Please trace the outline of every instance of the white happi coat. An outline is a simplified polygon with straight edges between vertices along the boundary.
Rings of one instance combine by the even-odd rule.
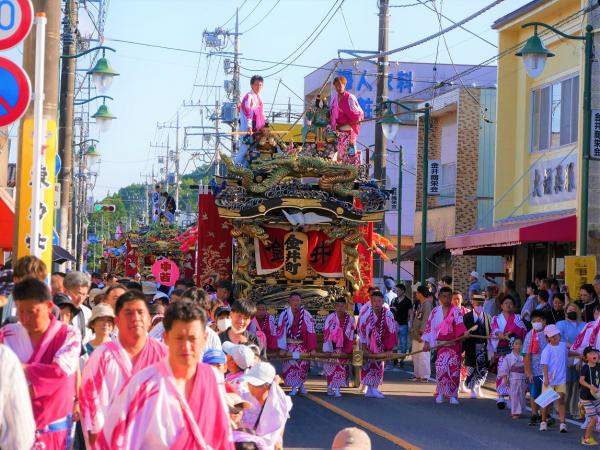
[[[36,426],[29,397],[29,392],[26,379],[20,361],[11,349],[0,343],[0,449],[30,449],[34,443]]]

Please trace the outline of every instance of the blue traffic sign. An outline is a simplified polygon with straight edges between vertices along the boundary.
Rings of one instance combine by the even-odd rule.
[[[58,153],[57,152],[55,159],[55,176],[56,178],[59,174],[61,170],[62,161]]]
[[[31,97],[31,87],[29,79],[23,68],[14,63],[6,58],[0,57],[0,126],[6,126],[18,120],[27,111]]]

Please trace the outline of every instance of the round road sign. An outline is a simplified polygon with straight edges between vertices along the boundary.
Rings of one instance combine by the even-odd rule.
[[[29,105],[31,94],[31,87],[29,79],[23,68],[14,63],[6,58],[0,57],[0,126],[6,126],[18,120],[26,111]]]
[[[31,29],[33,22],[33,6],[31,0],[0,0],[0,50],[7,50],[19,44],[28,34]]]

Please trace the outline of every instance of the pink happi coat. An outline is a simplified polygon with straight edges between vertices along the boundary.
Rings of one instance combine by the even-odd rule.
[[[356,97],[348,91],[344,91],[340,96],[337,92],[332,95],[330,107],[331,109],[331,115],[330,124],[332,129],[346,125],[350,126],[352,130],[353,143],[360,131],[360,121],[364,118],[364,113]]]
[[[323,351],[329,353],[342,354],[351,354],[353,349],[353,344],[355,324],[354,317],[346,312],[342,323],[335,312],[334,312],[327,316],[324,324],[323,333],[324,338],[323,347]],[[324,369],[327,379],[328,387],[333,388],[339,388],[348,386],[350,370],[350,366],[341,364],[334,359],[331,363],[324,364]],[[350,361],[346,359],[345,362]]]
[[[397,324],[391,311],[387,308],[383,307],[379,316],[374,313],[373,309],[369,307],[369,312],[359,316],[358,333],[361,345],[366,345],[370,353],[379,353],[393,350],[397,343]],[[361,369],[361,375],[362,383],[367,386],[376,387],[382,384],[383,378],[384,362],[366,362]]]
[[[120,343],[118,338],[105,344],[94,350],[84,368],[82,376],[80,392],[81,423],[84,431],[97,434],[101,431],[107,419],[106,415],[111,404],[133,375],[164,358],[167,352],[166,347],[155,339],[147,337],[146,343],[133,362]]]
[[[70,426],[59,431],[47,432],[46,427],[58,421],[62,421],[73,413],[75,390],[75,379],[78,367],[81,348],[81,336],[79,330],[63,323],[51,315],[50,324],[39,344],[34,349],[27,330],[19,323],[9,324],[0,329],[0,342],[12,349],[24,366],[26,377],[30,384],[31,400],[37,430],[34,448],[43,448],[47,450],[63,450],[66,446],[67,439],[70,432]]]
[[[234,445],[232,439],[228,411],[227,413],[222,375],[209,365],[198,363],[189,398],[185,398],[176,387],[175,380],[167,359],[162,360],[135,374],[110,407],[106,422],[99,439],[98,447],[102,450],[234,450]]]
[[[462,345],[462,341],[458,341],[449,346],[445,346],[437,348],[435,365],[436,371],[437,393],[447,398],[454,397],[458,395],[460,376]],[[438,345],[440,341],[449,341],[457,338],[465,334],[466,330],[463,321],[463,315],[461,309],[455,306],[450,307],[445,316],[444,315],[443,307],[440,305],[433,309],[426,324],[424,332],[422,337],[423,341],[429,343],[430,347],[434,347]]]
[[[490,335],[492,336],[496,336],[498,332],[505,334],[510,334],[523,340],[527,332],[527,330],[519,314],[510,313],[508,319],[501,313],[493,317],[491,326]],[[506,396],[510,394],[510,386],[503,381],[502,377],[496,377],[496,389],[499,396]],[[488,349],[497,353],[500,345],[500,349],[509,347],[509,341],[496,339],[488,340]],[[498,366],[502,365],[505,355],[511,352],[506,353],[498,356]]]
[[[583,329],[579,334],[576,339],[571,348],[571,351],[583,354],[583,350],[588,346],[592,346],[597,349],[600,342],[600,317],[592,322],[587,323]]]
[[[251,90],[244,97],[240,105],[240,120],[241,124],[240,129],[242,131],[247,131],[251,126],[254,132],[264,128],[266,121],[263,102],[261,95]]]
[[[277,343],[277,326],[273,315],[267,313],[265,317],[261,320],[256,318],[252,321],[257,323],[256,331],[258,334],[259,330],[264,336],[266,340],[266,348],[269,350],[275,350],[278,348]]]
[[[314,325],[314,320],[311,314],[302,307],[298,314],[293,314],[291,307],[287,307],[279,316],[277,332],[278,336],[277,343],[279,349],[286,350],[291,353],[297,352],[302,353],[309,352],[316,349],[317,341]],[[305,360],[287,360],[282,363],[282,372],[286,386],[298,387],[306,381],[310,367],[310,362]],[[301,341],[301,343],[296,343],[288,342],[288,339]],[[300,326],[300,318],[302,314],[302,323]]]
[[[268,349],[268,338],[266,334],[261,327],[255,316],[251,321],[249,327],[248,325],[248,330],[256,336],[259,342],[261,349]],[[267,317],[269,316],[267,313]]]

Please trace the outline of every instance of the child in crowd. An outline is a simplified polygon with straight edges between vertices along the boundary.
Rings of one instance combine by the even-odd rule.
[[[220,372],[225,375],[227,371],[227,359],[225,354],[222,350],[218,349],[209,349],[204,353],[202,362],[210,365],[216,368]]]
[[[582,445],[589,446],[599,445],[592,435],[595,428],[600,410],[600,393],[599,389],[600,383],[600,366],[598,366],[598,350],[592,347],[587,347],[583,352],[585,364],[581,367],[579,382],[581,386],[580,393],[580,398],[584,408],[587,421],[587,426],[581,441]]]
[[[554,403],[559,412],[560,428],[560,433],[566,433],[567,429],[565,421],[565,403],[567,370],[567,366],[569,351],[565,343],[560,341],[560,330],[553,324],[545,326],[544,332],[549,342],[542,352],[541,361],[543,372],[543,390],[551,388],[560,396]],[[550,405],[542,409],[542,420],[540,424],[540,431],[547,431],[547,424],[546,420],[549,414]]]
[[[525,406],[526,379],[524,365],[524,359],[521,353],[522,347],[522,343],[521,339],[517,338],[513,341],[512,348],[512,352],[503,359],[502,364],[498,370],[498,377],[504,377],[505,384],[510,386],[510,393],[511,413],[513,419],[518,419],[524,410]]]
[[[540,360],[542,352],[547,345],[547,341],[543,331],[546,324],[544,313],[538,310],[531,311],[531,320],[532,328],[526,335],[523,346],[524,360],[524,368],[530,394],[530,404],[532,412],[532,416],[529,425],[534,426],[538,424],[541,420],[538,406],[534,401],[542,393],[542,386],[543,372]]]

